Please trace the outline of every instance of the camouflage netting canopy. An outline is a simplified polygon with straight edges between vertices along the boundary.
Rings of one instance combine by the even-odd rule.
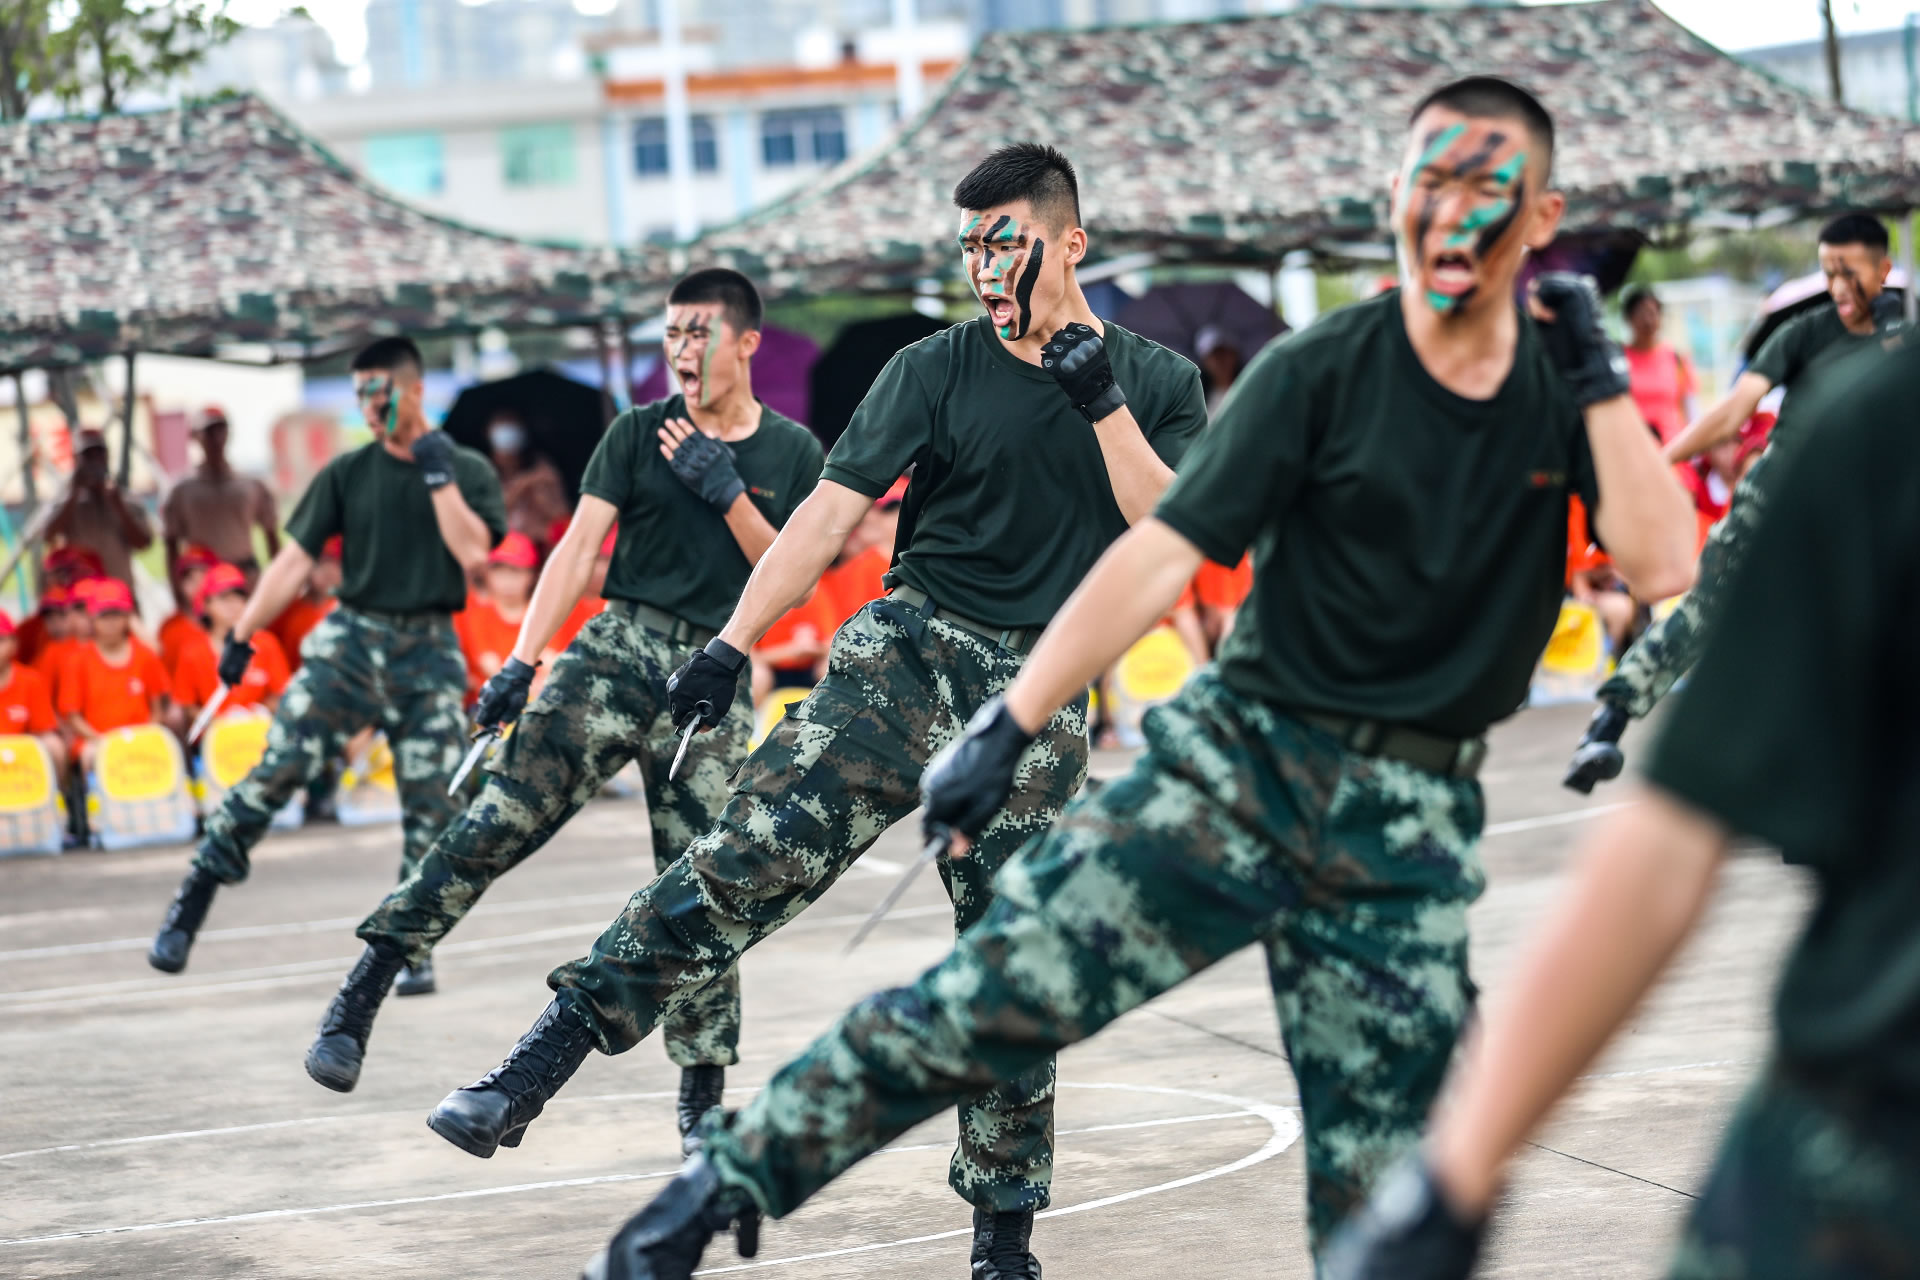
[[[477,230],[414,209],[375,188],[257,97],[238,96],[172,110],[0,126],[0,370],[64,364],[129,350],[210,356],[225,343],[266,343],[278,358],[328,351],[380,333],[461,331],[491,325],[534,327],[594,322],[619,310],[618,282],[626,265],[618,253],[540,244]]]
[[[1163,262],[1270,264],[1296,248],[1340,257],[1344,246],[1388,242],[1387,178],[1399,161],[1407,113],[1424,93],[1462,74],[1499,73],[1538,93],[1557,117],[1556,184],[1569,195],[1568,231],[1628,230],[1664,240],[1704,221],[1785,217],[1849,204],[1891,211],[1920,205],[1920,132],[1894,120],[1836,108],[1718,52],[1644,0],[1602,0],[1586,4],[1428,9],[1313,6],[1276,16],[1076,31],[994,33],[985,39],[925,115],[877,156],[854,162],[799,193],[695,242],[694,258],[722,257],[782,292],[890,291],[957,274],[951,187],[992,146],[1019,139],[1046,140],[1065,149],[1080,172],[1084,218],[1098,255],[1150,252]]]

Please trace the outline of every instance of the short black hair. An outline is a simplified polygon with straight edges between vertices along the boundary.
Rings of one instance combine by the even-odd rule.
[[[762,329],[764,311],[762,301],[757,289],[747,276],[731,268],[711,267],[690,272],[674,285],[668,297],[668,304],[720,303],[724,317],[736,335]]]
[[[1447,107],[1471,118],[1512,118],[1522,122],[1544,152],[1544,172],[1550,175],[1555,141],[1555,133],[1552,117],[1536,96],[1510,81],[1494,76],[1470,76],[1442,86],[1425,95],[1408,116],[1409,125],[1431,106]]]
[[[993,151],[960,181],[951,193],[954,205],[964,211],[981,211],[1024,199],[1030,204],[1036,217],[1053,230],[1064,231],[1080,225],[1077,177],[1071,162],[1057,148],[1038,142],[1025,140]]]
[[[1851,211],[1835,217],[1824,225],[1819,234],[1818,243],[1832,246],[1863,245],[1882,257],[1888,252],[1890,245],[1889,234],[1880,219],[1872,214],[1860,211]]]
[[[417,375],[424,370],[424,360],[418,347],[411,339],[404,336],[391,336],[376,340],[359,351],[351,363],[351,371],[378,371],[395,372],[408,369]]]
[[[1623,317],[1630,317],[1644,301],[1651,300],[1659,303],[1658,294],[1647,284],[1635,284],[1627,287],[1621,294],[1621,313]]]

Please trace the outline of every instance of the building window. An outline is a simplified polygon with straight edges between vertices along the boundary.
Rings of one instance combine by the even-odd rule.
[[[394,193],[404,196],[429,196],[441,194],[446,189],[442,139],[437,133],[406,133],[370,136],[364,146],[365,169],[371,178]]]
[[[511,127],[500,132],[503,169],[503,181],[506,186],[520,188],[571,184],[576,178],[573,127],[562,123]]]
[[[836,107],[771,111],[762,116],[763,163],[770,168],[790,167],[805,160],[821,164],[834,164],[844,159],[847,151],[843,111]]]
[[[651,117],[637,120],[634,127],[634,166],[636,175],[644,177],[667,175],[670,171],[667,122],[663,117]],[[703,114],[690,117],[693,170],[697,173],[716,173],[719,168],[717,134],[712,118]]]

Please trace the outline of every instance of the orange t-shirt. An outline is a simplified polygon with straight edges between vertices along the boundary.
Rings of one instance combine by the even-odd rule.
[[[831,630],[836,630],[864,604],[885,594],[886,590],[882,580],[891,563],[891,552],[886,549],[872,546],[845,563],[829,568],[823,575],[814,595],[816,600],[824,599],[823,623]]]
[[[130,657],[123,665],[115,666],[105,661],[95,643],[87,643],[74,655],[57,687],[57,706],[63,716],[77,714],[98,733],[153,721],[153,701],[169,693],[170,680],[158,656],[139,640],[130,640]]]
[[[832,609],[823,583],[801,604],[780,617],[752,649],[756,654],[792,645],[804,641],[806,632],[811,632],[816,644],[824,650],[841,620],[830,616]]]
[[[48,642],[44,617],[36,612],[21,621],[16,630],[16,661],[31,665]]]
[[[1201,603],[1220,609],[1238,609],[1252,590],[1253,572],[1250,555],[1244,555],[1238,565],[1229,568],[1206,559],[1196,574],[1193,583],[1196,598]]]
[[[16,662],[11,665],[7,681],[0,685],[0,732],[15,734],[29,733],[36,734],[53,732],[57,726],[47,683],[37,671]]]
[[[550,662],[568,647],[574,638],[589,620],[604,611],[607,602],[599,597],[588,596],[582,598],[563,621],[541,656],[543,662]],[[503,652],[502,663],[507,655]]]
[[[290,678],[288,663],[279,642],[270,632],[261,631],[252,636],[254,654],[241,685],[229,689],[222,710],[258,706],[283,692]],[[218,659],[211,638],[203,635],[200,643],[186,646],[173,670],[172,689],[175,700],[187,706],[204,707],[218,688]]]
[[[278,642],[289,671],[297,671],[301,666],[300,647],[305,638],[334,607],[335,601],[330,598],[323,603],[315,603],[303,597],[295,599],[268,627]]]
[[[88,641],[71,638],[49,640],[42,646],[38,655],[30,665],[44,680],[57,707],[61,689],[68,665],[75,655],[90,645]]]
[[[504,619],[490,600],[472,599],[468,607],[455,617],[455,627],[469,669],[468,695],[472,698],[489,677],[497,673],[511,654],[522,623]]]
[[[1575,575],[1610,564],[1610,558],[1591,541],[1588,518],[1583,500],[1576,495],[1569,495],[1568,554],[1565,581],[1570,586]]]
[[[183,653],[197,641],[204,641],[207,636],[205,629],[188,614],[176,613],[168,618],[158,629],[157,638],[161,661],[168,671],[177,671]]]

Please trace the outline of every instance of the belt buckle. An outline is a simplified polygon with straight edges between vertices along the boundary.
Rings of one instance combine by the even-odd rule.
[[[1464,740],[1457,749],[1449,773],[1456,778],[1470,778],[1476,775],[1484,762],[1488,752],[1488,745],[1484,738],[1475,738]]]
[[[1345,745],[1348,750],[1363,756],[1374,756],[1379,754],[1388,734],[1388,728],[1383,722],[1375,720],[1362,720],[1353,725],[1347,733]]]

